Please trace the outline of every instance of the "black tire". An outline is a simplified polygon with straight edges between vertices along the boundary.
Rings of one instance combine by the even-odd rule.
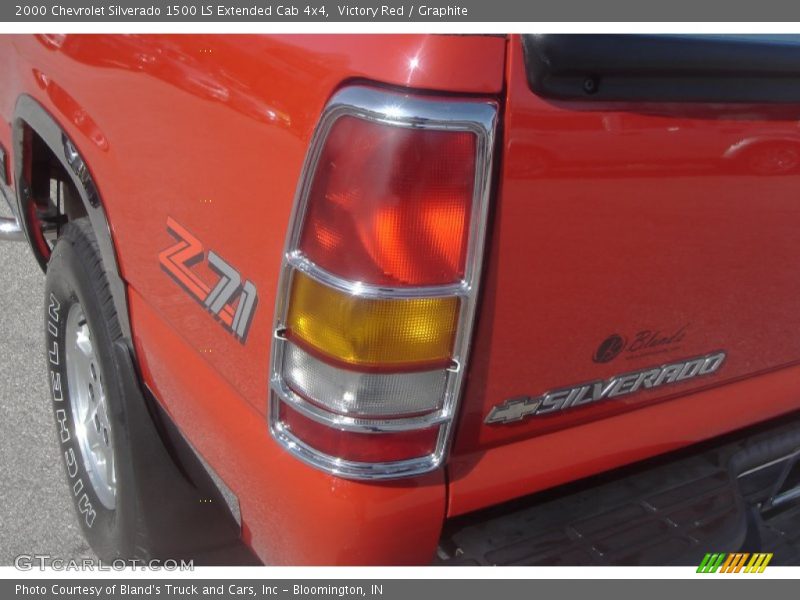
[[[69,222],[63,229],[49,259],[45,288],[46,356],[57,435],[70,493],[86,539],[98,557],[107,562],[121,559],[135,561],[190,559],[200,564],[260,564],[240,540],[240,529],[219,491],[187,444],[170,423],[159,416],[162,412],[142,389],[128,343],[123,337],[103,265],[97,241],[87,217]],[[105,506],[92,483],[90,461],[85,461],[76,432],[69,381],[70,368],[66,348],[69,313],[76,306],[80,307],[88,329],[106,401],[109,429],[114,433],[109,438],[116,467],[116,490],[112,507]]]
[[[122,337],[120,326],[104,271],[97,242],[87,217],[70,222],[62,230],[48,263],[45,290],[46,345],[52,403],[60,448],[70,493],[85,536],[91,547],[101,559],[147,559],[147,554],[137,539],[137,510],[134,491],[136,485],[129,452],[131,446],[126,424],[120,379],[113,356],[114,343]],[[76,399],[70,395],[66,337],[67,316],[77,303],[81,308],[89,329],[99,369],[98,375],[104,385],[108,419],[113,435],[110,440],[116,469],[116,489],[114,506],[110,508],[105,506],[92,483],[89,465],[85,459],[77,435],[73,409]]]

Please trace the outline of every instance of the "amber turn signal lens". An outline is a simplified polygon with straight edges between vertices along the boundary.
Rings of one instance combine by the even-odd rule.
[[[371,299],[345,294],[320,283],[301,272],[294,272],[287,321],[288,337],[335,361],[361,367],[375,367],[386,370],[447,365],[451,355],[457,323],[459,304],[458,298]]]

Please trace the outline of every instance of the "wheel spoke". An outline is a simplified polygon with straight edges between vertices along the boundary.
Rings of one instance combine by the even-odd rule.
[[[114,468],[114,460],[107,460],[104,465],[105,469],[105,478],[107,485],[115,490],[116,488],[116,482]]]
[[[85,323],[76,333],[76,337],[75,342],[77,347],[85,357],[93,356],[93,350],[88,327]]]
[[[95,403],[87,403],[87,408],[83,422],[87,429],[87,430],[92,429],[96,430],[95,422],[95,418],[98,414],[98,405]]]
[[[107,405],[107,401],[88,323],[79,304],[74,304],[67,315],[66,330],[66,358],[67,382],[71,412],[80,449],[90,482],[104,506],[113,510],[116,503],[116,475],[111,422]]]
[[[89,441],[89,448],[92,452],[96,456],[98,461],[102,455],[100,451],[102,450],[102,442],[98,435],[94,431],[87,436],[87,440]]]

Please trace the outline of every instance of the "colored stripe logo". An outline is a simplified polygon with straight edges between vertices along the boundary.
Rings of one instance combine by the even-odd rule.
[[[773,557],[773,553],[707,553],[697,569],[697,573],[763,573]]]

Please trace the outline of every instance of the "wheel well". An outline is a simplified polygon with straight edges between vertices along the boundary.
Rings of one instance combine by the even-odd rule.
[[[62,227],[69,221],[88,215],[79,193],[66,168],[38,133],[27,124],[23,124],[25,144],[22,159],[30,193],[20,196],[20,212],[30,223],[32,234],[31,246],[39,261],[46,263]]]
[[[129,342],[132,338],[127,303],[127,289],[121,274],[109,223],[94,178],[79,149],[45,108],[30,96],[23,94],[17,100],[12,127],[15,160],[14,173],[17,200],[18,218],[41,269],[46,270],[49,257],[60,230],[67,222],[84,216],[88,217],[97,239],[102,260],[124,336]]]
[[[68,221],[87,216],[87,212],[73,183],[65,167],[59,160],[36,132],[30,131],[33,142],[31,146],[32,186],[35,199],[40,195],[55,204],[58,214],[65,216]]]

